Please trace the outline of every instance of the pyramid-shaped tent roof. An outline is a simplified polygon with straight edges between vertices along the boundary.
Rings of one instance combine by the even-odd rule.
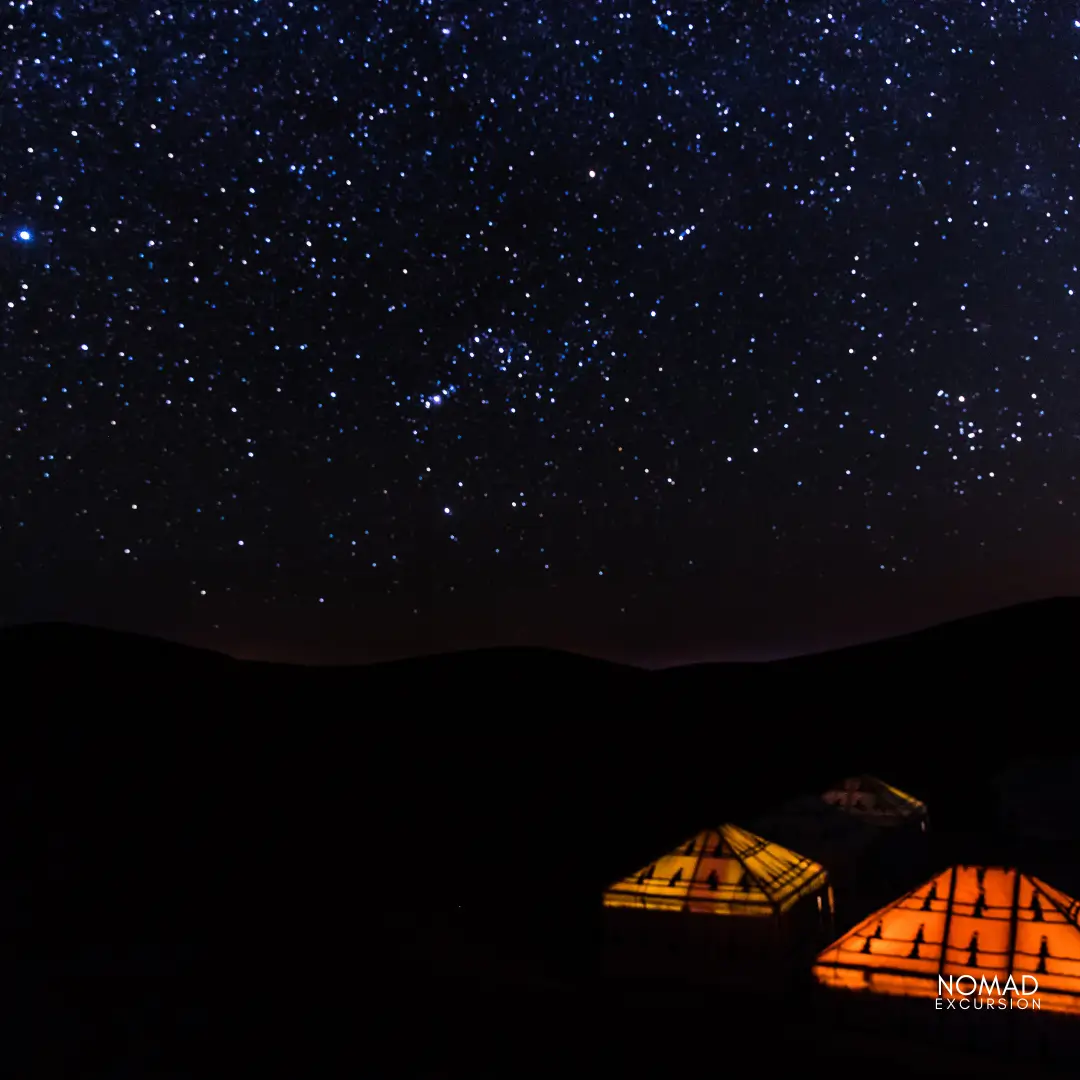
[[[789,909],[797,900],[824,886],[827,878],[822,867],[811,860],[731,824],[702,831],[650,865],[612,886],[604,893],[604,905],[608,907],[751,916],[776,914]]]
[[[1036,978],[1042,1010],[1080,1014],[1080,902],[1032,876],[1010,869],[957,866],[940,874],[865,920],[819,955],[813,968],[816,979],[826,986],[901,996],[939,998],[939,978],[971,976],[979,986],[982,978],[1004,984],[1010,975],[1019,988],[1024,975]]]
[[[830,805],[876,824],[885,825],[899,824],[912,819],[926,818],[928,809],[921,801],[873,776],[863,775],[846,779],[835,785],[822,795],[823,800]]]

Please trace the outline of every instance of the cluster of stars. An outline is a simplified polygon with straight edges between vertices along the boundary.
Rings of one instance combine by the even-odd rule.
[[[1080,23],[1061,7],[1018,0],[894,5],[848,0],[731,4],[486,2],[452,15],[442,3],[346,6],[267,0],[256,5],[10,5],[1,41],[7,126],[0,197],[3,276],[0,535],[14,573],[39,582],[58,566],[85,565],[103,579],[128,562],[178,570],[190,595],[206,607],[246,574],[269,603],[327,604],[459,590],[773,572],[839,546],[857,564],[901,574],[953,541],[1005,549],[1033,503],[1055,506],[1057,529],[1073,521],[1078,420],[1075,193],[1080,189],[1080,123],[1071,101],[1080,69]]]

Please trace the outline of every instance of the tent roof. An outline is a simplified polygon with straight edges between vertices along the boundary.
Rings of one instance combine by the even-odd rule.
[[[604,906],[733,915],[772,915],[789,909],[799,899],[825,886],[826,874],[819,864],[744,829],[728,824],[704,830],[649,866],[612,885],[604,894]]]
[[[1003,983],[1011,975],[1018,987],[1024,974],[1037,980],[1042,1010],[1080,1014],[1080,902],[1037,878],[1013,869],[958,866],[945,871],[865,920],[821,953],[814,966],[815,979],[828,986],[902,996],[939,998],[938,978],[972,976],[977,984],[983,977]]]
[[[863,775],[844,780],[830,788],[822,797],[827,804],[877,824],[896,824],[915,818],[926,818],[928,809],[921,801],[873,776]]]

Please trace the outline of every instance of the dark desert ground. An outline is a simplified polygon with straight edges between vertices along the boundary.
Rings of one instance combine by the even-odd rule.
[[[547,1075],[570,1064],[632,1072],[697,1060],[703,1069],[752,1056],[766,1072],[802,1063],[903,1062],[929,1075],[988,1074],[994,1060],[864,1033],[832,1031],[796,1003],[719,1000],[701,992],[628,994],[597,975],[599,899],[604,887],[707,823],[749,820],[771,806],[854,773],[880,774],[928,802],[932,824],[926,863],[1019,864],[1074,895],[1079,891],[1075,794],[1052,787],[1077,750],[1074,695],[1080,601],[1065,598],[1010,609],[877,644],[765,665],[706,665],[649,672],[551,651],[494,650],[357,668],[304,668],[246,662],[153,639],[70,625],[23,626],[2,631],[11,701],[3,759],[7,822],[3,899],[11,999],[9,1047],[36,1062],[130,1061],[130,1075],[182,1075],[181,1058],[197,1064],[209,1047],[246,1046],[242,1033],[263,1030],[266,1054],[391,1069],[413,1075]],[[1003,823],[998,776],[1023,762],[1042,763],[1041,831]],[[1050,1066],[1028,1060],[1025,1075]]]

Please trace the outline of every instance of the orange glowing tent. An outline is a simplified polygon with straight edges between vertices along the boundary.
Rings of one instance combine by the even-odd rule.
[[[928,818],[927,806],[916,798],[872,776],[863,775],[847,779],[835,785],[821,797],[827,804],[875,825],[886,826],[902,825],[914,821],[919,822],[924,832]]]
[[[1035,981],[1040,1010],[1080,1015],[1080,902],[1036,878],[1014,869],[957,866],[945,871],[870,917],[819,954],[812,970],[817,982],[828,987],[907,997],[938,998],[956,995],[1017,1000]],[[1018,991],[997,989],[1007,986],[1010,976]]]

